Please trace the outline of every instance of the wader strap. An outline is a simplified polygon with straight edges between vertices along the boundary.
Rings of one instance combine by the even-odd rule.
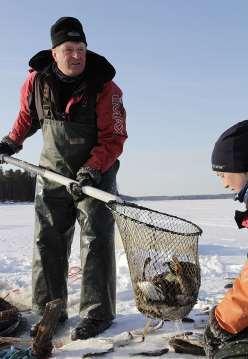
[[[44,85],[43,90],[42,109],[43,108],[44,119],[51,119],[51,102],[50,98],[49,93],[50,92],[48,84],[45,81]]]

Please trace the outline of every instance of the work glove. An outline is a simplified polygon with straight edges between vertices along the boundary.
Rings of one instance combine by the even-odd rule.
[[[234,335],[225,331],[225,330],[221,328],[215,316],[215,307],[214,306],[210,312],[208,322],[204,332],[204,349],[207,357],[210,358],[214,358],[215,353],[218,351],[223,344],[232,340],[237,337]]]
[[[76,201],[82,200],[85,196],[85,195],[82,191],[82,187],[85,186],[91,186],[93,187],[98,185],[101,181],[101,175],[100,171],[97,170],[87,166],[82,166],[77,173],[76,177],[76,181],[78,181],[78,184],[74,183],[70,183],[68,190],[69,192]]]
[[[13,154],[18,152],[22,149],[22,145],[18,145],[13,142],[8,136],[4,136],[0,143],[0,155],[7,155],[9,156],[13,155]],[[4,162],[1,158],[1,156],[0,157],[0,164],[4,163]]]

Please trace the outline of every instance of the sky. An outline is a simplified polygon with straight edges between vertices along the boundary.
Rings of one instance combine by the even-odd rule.
[[[200,2],[196,0],[139,0],[126,2],[109,0],[103,2],[95,0],[86,1],[78,0],[71,2],[60,0],[35,2],[14,0],[8,1],[2,0],[0,18],[1,48],[1,75],[0,138],[8,133],[18,113],[20,87],[27,74],[29,60],[36,52],[50,47],[50,27],[60,16],[75,16],[82,22],[87,38],[88,48],[105,56],[114,66],[117,72],[114,80],[123,91],[123,100],[127,113],[127,126],[129,138],[126,142],[122,156],[118,179],[120,193],[131,195],[155,195],[204,194],[222,193],[226,191],[219,183],[217,178],[211,170],[210,158],[214,143],[222,132],[235,123],[247,118],[248,108],[247,100],[248,96],[248,48],[247,43],[248,33],[247,22],[248,2],[244,0],[209,0]],[[41,132],[24,142],[24,150],[16,156],[37,165],[42,144]]]

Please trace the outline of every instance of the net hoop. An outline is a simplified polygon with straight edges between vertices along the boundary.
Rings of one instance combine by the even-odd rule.
[[[142,225],[144,225],[149,228],[152,228],[159,231],[167,232],[173,234],[184,236],[199,236],[202,234],[202,230],[199,226],[192,222],[183,218],[173,215],[169,214],[165,212],[161,212],[156,210],[141,206],[134,203],[128,202],[121,203],[121,204],[115,201],[112,201],[108,202],[107,207],[116,215],[125,218],[127,218],[135,223]],[[149,212],[165,216],[169,218],[173,218],[187,224],[191,225],[195,230],[193,233],[193,231],[189,233],[175,231],[142,221],[132,217],[124,213],[122,213],[116,209],[121,207],[132,208],[134,208],[138,210],[149,211]]]

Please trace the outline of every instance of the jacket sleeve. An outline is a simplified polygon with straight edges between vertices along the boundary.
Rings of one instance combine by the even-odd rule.
[[[32,133],[32,135],[35,131],[33,128],[33,116],[31,116],[30,105],[34,80],[36,75],[36,71],[30,71],[21,89],[20,96],[20,108],[19,113],[8,136],[9,136],[12,141],[18,145],[22,145],[23,141]]]
[[[97,145],[91,150],[90,157],[84,165],[86,165],[101,171],[103,173],[111,167],[122,152],[124,143],[127,138],[126,125],[126,113],[122,103],[122,93],[118,86],[112,81],[105,84],[103,90],[99,96],[97,102],[96,110],[97,116],[97,126],[98,130]]]
[[[229,333],[236,334],[240,332],[244,329],[248,327],[248,263],[246,263],[242,270],[240,274],[233,283],[233,287],[226,293],[224,297],[221,301],[217,306],[215,310],[215,316],[220,326]]]

